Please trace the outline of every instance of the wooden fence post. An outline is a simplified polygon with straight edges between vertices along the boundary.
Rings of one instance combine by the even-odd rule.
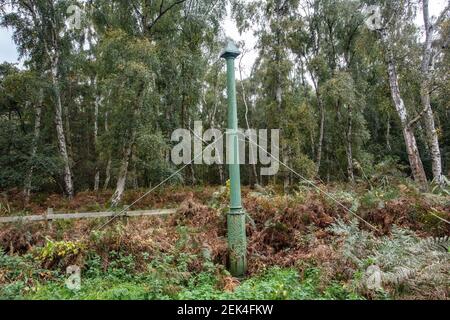
[[[53,228],[52,227],[52,219],[48,217],[50,216],[48,215],[53,215],[54,212],[53,208],[48,208],[45,214],[46,227],[48,228],[51,232]]]
[[[126,208],[130,209],[129,208],[129,206],[128,205],[124,205],[124,209],[122,221],[127,225],[128,225],[128,220],[129,222],[128,215],[128,210]]]

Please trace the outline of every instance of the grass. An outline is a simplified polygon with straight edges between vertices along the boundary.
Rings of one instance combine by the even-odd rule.
[[[272,268],[263,274],[243,281],[233,292],[227,292],[218,288],[217,279],[213,273],[204,272],[190,278],[185,287],[179,287],[172,292],[168,292],[167,288],[177,288],[172,284],[162,281],[150,282],[148,275],[139,275],[131,280],[124,280],[113,277],[94,278],[83,280],[81,291],[72,291],[66,288],[62,279],[38,285],[22,298],[40,300],[152,300],[160,299],[189,300],[306,300],[331,299],[335,300],[346,299],[362,299],[358,295],[351,292],[340,284],[335,283],[323,290],[318,289],[318,278],[320,273],[318,269],[310,269],[302,280],[296,270],[288,269]]]
[[[37,261],[31,255],[21,256],[12,256],[0,253],[0,271],[4,280],[0,287],[0,300],[7,300],[133,300],[271,300],[362,299],[358,295],[341,283],[335,282],[322,289],[320,285],[320,269],[316,268],[307,269],[301,276],[296,269],[273,267],[258,275],[246,279],[239,283],[228,274],[222,266],[206,263],[203,271],[196,273],[188,272],[186,263],[177,258],[178,267],[174,269],[172,265],[174,258],[168,255],[161,255],[158,259],[148,262],[148,269],[143,272],[132,272],[135,263],[131,255],[125,255],[113,252],[110,257],[114,259],[107,270],[103,270],[98,256],[93,255],[87,260],[82,275],[82,282],[81,289],[77,291],[68,289],[65,284],[67,276],[59,272],[41,269]],[[227,285],[226,281],[236,281],[231,283]],[[184,257],[185,261],[193,257]]]

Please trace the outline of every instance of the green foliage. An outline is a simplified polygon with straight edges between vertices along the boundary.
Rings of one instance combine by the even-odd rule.
[[[386,202],[393,200],[399,197],[399,191],[394,188],[373,188],[365,193],[361,198],[361,204],[366,208],[384,208]]]
[[[96,0],[85,4],[81,28],[69,30],[65,25],[67,5],[74,1],[34,2],[32,7],[16,0],[8,12],[2,12],[0,24],[13,30],[15,43],[25,60],[23,70],[7,63],[0,64],[0,150],[0,189],[23,188],[30,177],[32,191],[60,191],[64,188],[63,173],[67,161],[72,171],[76,190],[92,189],[96,176],[100,174],[100,183],[110,187],[125,173],[130,187],[150,187],[178,171],[169,161],[171,132],[177,128],[192,129],[193,121],[203,120],[205,127],[225,128],[227,119],[224,63],[216,58],[224,41],[221,26],[226,13],[227,1],[201,0],[179,2],[174,0],[146,2],[124,2],[119,5],[103,0]],[[305,177],[342,181],[361,179],[376,187],[385,187],[410,174],[402,130],[390,97],[383,47],[376,39],[377,34],[364,27],[364,18],[357,0],[297,1],[254,0],[250,1],[232,1],[232,11],[239,30],[255,32],[257,58],[248,75],[248,66],[242,65],[242,79],[237,84],[238,116],[241,127],[282,129],[280,157],[286,158],[289,166]],[[384,14],[391,16],[389,30],[402,30],[402,35],[392,40],[395,56],[408,58],[397,60],[400,85],[410,119],[420,112],[420,63],[422,48],[418,28],[413,24],[417,3],[382,1]],[[446,76],[448,72],[447,55],[436,56],[436,88],[431,97],[445,173],[448,168],[448,116],[445,112],[448,95]],[[194,171],[177,173],[171,183],[200,182],[222,185],[226,178],[218,173],[217,166],[197,165]],[[55,127],[55,103],[61,99],[63,128],[69,160],[60,154]],[[430,153],[423,130],[414,130],[427,175],[431,176]],[[246,164],[242,171],[242,182],[254,183],[253,168]],[[288,182],[289,171],[282,166],[273,183]],[[436,28],[436,41],[444,42],[447,27]],[[432,186],[432,192],[448,196],[448,189]],[[288,183],[295,186],[301,179],[293,175]],[[164,14],[153,22],[154,13],[161,10]],[[42,111],[41,122],[37,121],[36,113],[39,107]],[[35,137],[35,124],[39,124],[40,135]],[[242,42],[242,51],[249,51]]]
[[[385,286],[392,286],[395,290],[406,287],[420,292],[420,288],[425,283],[445,292],[448,284],[448,272],[450,265],[450,257],[447,250],[448,246],[448,237],[433,239],[420,240],[415,234],[408,230],[394,227],[390,236],[376,237],[370,232],[360,229],[357,219],[348,224],[340,220],[331,227],[330,231],[344,238],[344,242],[340,247],[343,256],[356,265],[359,270],[365,270],[369,267],[375,267],[381,280],[381,284]],[[365,288],[367,279],[363,277],[359,285]],[[432,292],[421,292],[423,295],[432,295]]]
[[[34,300],[144,300],[148,298],[149,290],[145,285],[136,283],[109,279],[95,278],[91,279],[82,280],[82,286],[80,291],[72,291],[66,288],[62,282],[53,282],[43,285],[39,285],[33,290],[35,291],[26,298]]]
[[[132,279],[132,276],[135,271],[136,265],[134,260],[134,256],[130,254],[119,253],[112,250],[109,255],[109,259],[110,261],[108,265],[107,273],[108,277],[117,278],[121,279],[126,280]]]
[[[85,244],[81,242],[65,241],[54,241],[48,238],[47,238],[44,246],[36,249],[36,256],[37,260],[44,264],[53,264],[65,260],[76,257],[81,254],[86,250]]]
[[[203,272],[191,277],[186,281],[184,286],[176,286],[168,279],[138,275],[130,279],[117,278],[109,277],[105,279],[100,277],[83,279],[81,290],[76,292],[69,291],[61,282],[51,282],[44,285],[38,285],[27,298],[41,300],[54,299],[64,299],[85,300],[89,299],[108,300],[139,300],[160,299],[205,300],[258,300],[262,299],[269,300],[323,299],[362,299],[347,289],[341,284],[333,283],[324,290],[318,288],[320,272],[314,269],[308,270],[301,279],[295,270],[289,269],[272,268],[262,275],[244,281],[232,292],[223,292],[218,286],[217,274],[209,272]]]
[[[441,184],[437,184],[435,180],[432,181],[432,190],[431,188],[432,193],[443,196],[450,196],[450,181],[447,177],[443,176],[442,179],[443,179],[443,183]]]
[[[177,295],[177,299],[195,299],[258,300],[288,300],[321,299],[349,299],[360,298],[346,289],[342,284],[334,283],[323,290],[319,289],[320,270],[316,269],[308,269],[301,278],[295,269],[283,269],[275,267],[268,270],[263,274],[243,281],[233,292],[222,292],[217,289],[217,277],[211,274],[203,273],[190,280],[187,287]]]
[[[8,300],[23,299],[24,295],[31,290],[33,284],[40,274],[44,271],[35,262],[31,255],[17,256],[19,255],[9,255],[0,250],[0,300]],[[50,275],[54,274],[53,272],[49,272]]]
[[[356,167],[362,172],[364,178],[372,187],[376,187],[389,188],[392,184],[400,181],[404,181],[404,172],[406,168],[405,166],[399,163],[399,159],[389,156],[379,162],[374,164],[373,161],[366,161],[364,164],[356,163]]]
[[[424,212],[416,218],[424,224],[424,228],[428,231],[433,231],[439,234],[446,234],[447,230],[447,223],[445,222],[448,218],[448,213],[444,210],[439,210],[435,208],[431,208],[430,210]]]

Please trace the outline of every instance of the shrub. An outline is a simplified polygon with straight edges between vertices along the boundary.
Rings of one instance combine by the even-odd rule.
[[[86,249],[85,244],[81,242],[65,241],[54,241],[46,237],[46,242],[44,246],[36,249],[36,256],[37,260],[41,262],[44,266],[51,267],[60,264],[67,265],[77,260]]]

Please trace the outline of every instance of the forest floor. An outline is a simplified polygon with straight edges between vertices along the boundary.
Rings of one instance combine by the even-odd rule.
[[[247,214],[248,258],[248,274],[245,279],[235,279],[227,272],[226,215],[229,194],[226,187],[169,187],[153,192],[137,203],[132,209],[177,208],[177,213],[166,217],[119,218],[100,229],[106,219],[58,220],[49,225],[38,223],[0,225],[0,299],[450,299],[450,264],[449,243],[450,197],[446,194],[422,194],[407,180],[386,183],[377,187],[334,185],[321,185],[319,190],[299,184],[287,196],[275,188],[268,187],[257,192],[248,188],[243,188],[243,203]],[[80,192],[70,201],[58,194],[35,194],[26,206],[19,191],[11,190],[0,193],[0,216],[42,214],[51,206],[57,212],[107,211],[112,192]],[[81,290],[68,290],[66,268],[71,265],[81,266]],[[132,190],[125,194],[123,204],[131,203],[146,191]]]

